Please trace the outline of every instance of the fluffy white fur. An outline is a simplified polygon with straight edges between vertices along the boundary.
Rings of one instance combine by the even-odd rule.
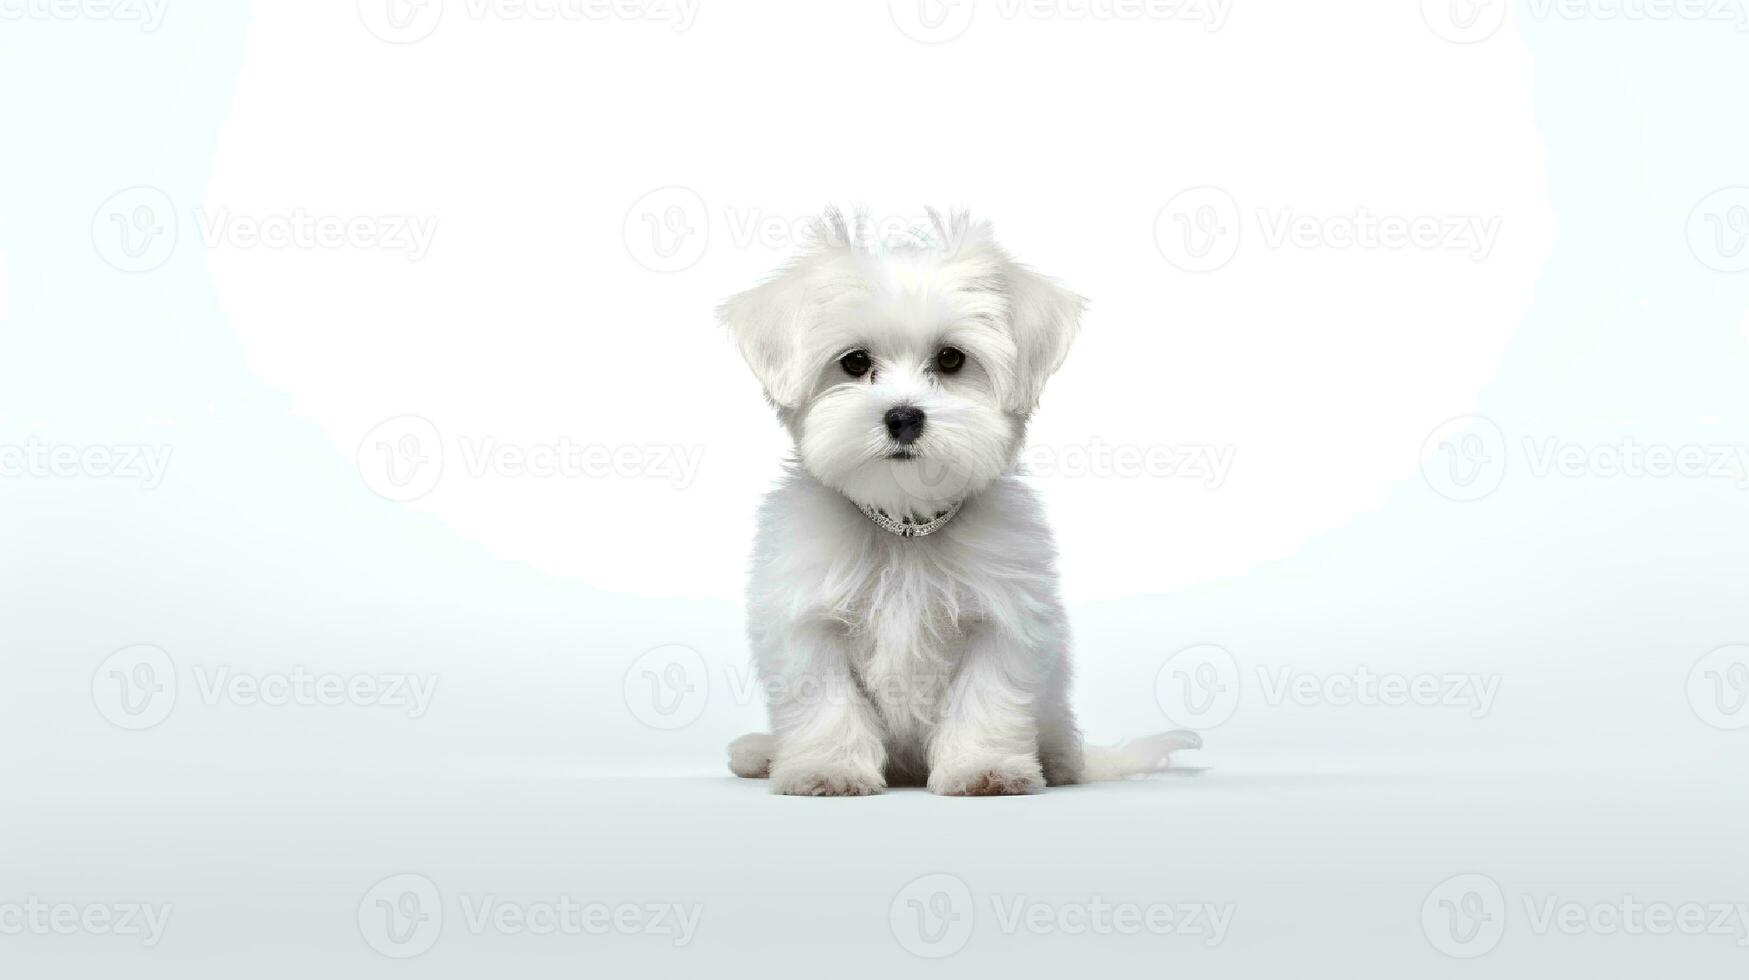
[[[1005,795],[1162,769],[1171,749],[1196,745],[1195,735],[1176,733],[1113,750],[1085,751],[1069,702],[1069,630],[1058,593],[1053,540],[1037,500],[1013,473],[1030,414],[1077,332],[1084,300],[1011,259],[992,239],[988,225],[956,215],[894,241],[870,241],[865,224],[828,211],[801,255],[769,281],[724,303],[722,318],[794,440],[797,456],[760,511],[748,600],[749,632],[758,671],[768,694],[772,733],[744,736],[730,746],[730,768],[740,776],[771,777],[774,792],[796,795],[867,795],[890,785],[922,785],[946,795]],[[943,528],[928,537],[900,537],[878,527],[857,505],[925,520],[961,500],[964,508]],[[904,459],[882,420],[888,409],[906,404],[926,412],[925,428]],[[867,351],[874,367],[863,377],[849,376],[838,361],[851,350]],[[944,345],[964,351],[965,366],[949,374],[935,363]]]

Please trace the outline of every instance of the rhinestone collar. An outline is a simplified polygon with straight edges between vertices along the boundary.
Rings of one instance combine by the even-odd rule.
[[[952,520],[962,508],[964,500],[952,504],[945,509],[936,512],[927,520],[907,515],[897,520],[884,511],[873,507],[859,505],[859,508],[866,517],[882,529],[901,537],[922,537],[936,532]]]

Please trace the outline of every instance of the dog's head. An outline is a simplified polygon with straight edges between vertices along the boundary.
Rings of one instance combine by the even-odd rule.
[[[896,514],[927,515],[978,492],[1010,465],[1021,447],[1025,426],[1050,375],[1062,364],[1077,330],[1084,300],[1014,260],[993,241],[989,227],[958,214],[892,242],[870,241],[863,222],[848,223],[835,211],[817,223],[803,252],[768,282],[728,299],[720,315],[795,440],[801,464],[816,478],[858,503]]]

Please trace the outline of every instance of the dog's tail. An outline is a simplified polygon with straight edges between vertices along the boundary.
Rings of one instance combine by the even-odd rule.
[[[729,744],[729,768],[735,775],[747,778],[768,778],[776,740],[770,733],[747,733]]]
[[[1082,779],[1087,782],[1120,780],[1168,771],[1197,771],[1196,767],[1171,767],[1171,756],[1174,751],[1201,748],[1202,738],[1189,730],[1176,730],[1152,735],[1111,746],[1086,746]],[[759,732],[746,734],[732,741],[728,748],[730,769],[735,775],[747,778],[765,778],[769,776],[775,742],[773,734]]]
[[[1197,733],[1186,730],[1174,730],[1143,737],[1112,746],[1087,746],[1084,750],[1083,780],[1088,782],[1119,780],[1169,771],[1198,771],[1197,767],[1171,766],[1171,754],[1182,749],[1200,749],[1203,741]]]

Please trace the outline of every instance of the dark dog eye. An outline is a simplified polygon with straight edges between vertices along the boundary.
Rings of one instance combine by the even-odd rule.
[[[840,357],[839,363],[843,370],[852,377],[860,377],[866,374],[871,366],[871,360],[867,352],[862,350],[853,350]]]
[[[965,354],[957,347],[947,346],[941,349],[936,356],[935,361],[937,369],[943,373],[951,374],[959,371],[965,362]]]

